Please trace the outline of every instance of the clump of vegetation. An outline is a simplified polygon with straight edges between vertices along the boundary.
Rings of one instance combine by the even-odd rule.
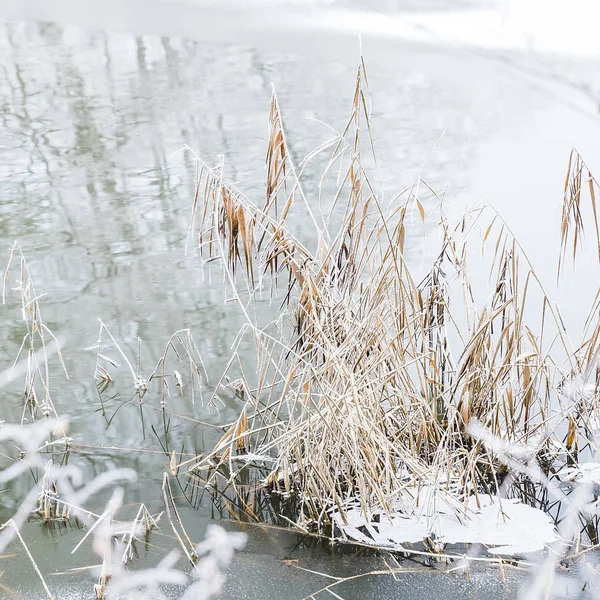
[[[181,465],[221,490],[228,487],[249,516],[258,518],[236,482],[249,463],[262,470],[264,491],[287,506],[286,518],[301,530],[378,545],[383,538],[363,535],[371,519],[424,516],[432,520],[445,509],[466,522],[493,498],[519,497],[544,508],[567,497],[560,484],[581,477],[576,468],[581,452],[597,453],[596,417],[600,320],[600,294],[593,303],[582,343],[572,346],[557,308],[551,304],[534,269],[508,227],[490,207],[480,207],[452,220],[441,198],[421,179],[388,203],[369,175],[377,169],[370,119],[367,74],[362,60],[358,69],[350,116],[343,131],[295,166],[287,142],[277,95],[271,97],[265,202],[260,206],[224,179],[222,165],[213,169],[199,159],[200,174],[189,234],[198,236],[199,251],[206,261],[221,261],[225,284],[248,321],[240,335],[252,336],[256,351],[256,372],[248,375],[233,358],[227,375],[241,402],[240,415],[213,450]],[[575,259],[583,231],[582,211],[587,194],[600,241],[595,201],[598,185],[577,153],[572,153],[566,182],[562,222],[560,274],[568,251]],[[409,263],[406,240],[410,226],[428,228],[427,245],[438,245],[431,266],[423,277]],[[317,190],[309,190],[323,211],[317,215],[312,210],[317,203],[303,187],[303,175],[310,162],[325,151],[331,154]],[[256,322],[249,307],[266,294],[280,313],[267,325]],[[309,220],[317,236],[315,249],[293,232],[295,219]],[[483,292],[481,263],[491,280],[486,302],[479,299]],[[471,262],[481,262],[476,277],[470,275]],[[353,530],[348,526],[358,512],[363,518]],[[424,189],[429,196],[426,203],[417,192]]]

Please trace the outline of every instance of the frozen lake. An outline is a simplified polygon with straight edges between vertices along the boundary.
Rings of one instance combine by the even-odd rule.
[[[249,195],[262,197],[268,113],[272,82],[276,88],[295,160],[299,161],[330,135],[327,126],[342,127],[349,111],[361,36],[373,102],[373,129],[383,187],[391,196],[413,182],[418,174],[457,207],[488,200],[503,215],[546,280],[553,282],[562,191],[570,149],[576,147],[591,167],[600,166],[600,40],[595,2],[563,2],[439,0],[391,0],[373,5],[365,0],[219,2],[171,0],[3,0],[0,4],[0,248],[4,266],[14,239],[20,242],[43,300],[45,322],[62,337],[70,380],[56,379],[56,410],[69,417],[75,450],[69,459],[90,477],[108,468],[132,466],[141,474],[139,482],[126,488],[126,502],[145,502],[159,510],[165,454],[151,427],[163,423],[157,412],[125,404],[107,427],[106,414],[112,415],[130,396],[125,377],[115,383],[120,395],[107,399],[103,411],[93,379],[95,354],[85,350],[96,343],[99,317],[133,357],[139,335],[147,371],[157,363],[172,332],[188,326],[193,332],[213,383],[219,378],[242,320],[216,283],[201,280],[197,257],[183,255],[197,170],[186,144],[211,164],[223,155],[227,176]],[[341,576],[383,568],[379,558],[333,557],[299,545],[295,534],[266,532],[246,526],[250,544],[236,559],[223,598],[303,598],[327,584],[321,576],[283,566],[282,560],[296,557],[305,568]],[[406,574],[400,585],[390,577],[371,577],[339,590],[345,598],[419,598],[424,584],[431,598],[515,596],[521,579],[511,574],[504,585],[497,573],[450,580],[430,571]],[[38,521],[26,524],[24,535],[44,574],[92,564],[98,559],[85,551],[69,556],[82,534],[79,530],[45,531]],[[222,432],[188,426],[188,418],[217,424],[235,418],[238,407],[233,401],[217,415],[184,397],[175,399],[169,444],[195,452],[214,444]],[[14,294],[0,312],[2,366],[11,365],[23,337],[19,299]],[[8,558],[0,563],[1,583],[22,599],[43,597],[20,557]],[[58,598],[89,598],[93,577],[81,573],[50,577]],[[188,529],[199,541],[215,509],[206,497],[194,511],[182,501],[181,512]],[[12,515],[30,479],[1,492],[0,520]],[[22,396],[2,389],[3,420],[20,420]],[[565,320],[576,322],[581,316],[575,299],[563,306]],[[427,255],[421,238],[410,240],[415,262]],[[300,211],[292,217],[309,238],[312,226]],[[581,273],[575,279],[578,289],[595,288]],[[158,543],[145,558],[150,564],[163,550]],[[131,454],[112,451],[108,446],[145,450]],[[307,175],[317,185],[318,170]]]

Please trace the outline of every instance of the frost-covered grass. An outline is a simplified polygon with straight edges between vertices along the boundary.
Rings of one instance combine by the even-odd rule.
[[[164,508],[157,514],[152,514],[144,504],[140,505],[134,518],[125,522],[120,512],[124,495],[122,485],[136,481],[139,475],[131,468],[111,469],[86,482],[82,470],[66,461],[59,465],[46,457],[69,454],[73,441],[68,435],[68,418],[59,415],[54,402],[51,361],[57,360],[68,378],[57,339],[43,321],[39,300],[44,296],[36,293],[27,262],[19,246],[14,244],[4,280],[3,300],[13,263],[17,263],[15,291],[21,299],[21,314],[24,325],[24,337],[14,364],[0,374],[0,389],[17,377],[24,377],[24,396],[21,422],[15,424],[0,419],[0,447],[3,459],[0,468],[0,485],[8,486],[32,473],[35,483],[11,518],[0,524],[0,556],[11,543],[31,565],[31,578],[37,577],[47,597],[56,598],[53,591],[55,584],[41,572],[20,532],[25,522],[35,517],[48,526],[75,521],[84,532],[73,550],[74,554],[85,544],[89,544],[101,563],[100,568],[88,567],[97,577],[97,583],[90,586],[90,598],[122,600],[164,600],[175,597],[198,600],[210,598],[219,592],[224,581],[223,571],[231,562],[234,552],[245,546],[245,534],[228,532],[217,524],[209,525],[205,540],[195,545],[185,532],[171,491],[169,473],[164,473],[163,488]],[[136,545],[147,542],[153,530],[161,527],[170,530],[178,542],[155,567],[135,570]],[[201,371],[195,361],[197,349],[189,331],[183,330],[174,334],[154,372],[160,374],[169,350],[188,359],[190,368]],[[138,366],[137,372],[103,323],[101,323],[98,344],[99,349],[103,334],[111,339],[130,369],[136,394],[141,402],[149,387]],[[85,508],[91,499],[105,491],[112,493],[104,511],[100,515]],[[95,375],[100,390],[111,382],[111,377],[100,363],[103,356],[98,349]],[[0,585],[0,590],[13,594],[9,588]],[[165,382],[163,377],[160,388],[163,395]]]
[[[573,489],[585,484],[585,462],[597,454],[600,294],[592,302],[582,339],[573,344],[556,306],[551,303],[534,268],[506,223],[489,206],[478,206],[457,217],[446,213],[444,200],[421,177],[391,200],[379,190],[365,66],[360,62],[350,115],[345,128],[298,164],[293,163],[276,94],[272,95],[265,200],[250,199],[225,179],[223,164],[212,168],[198,158],[200,173],[189,234],[206,262],[220,261],[228,298],[234,298],[247,321],[238,338],[250,335],[256,347],[256,372],[242,369],[235,352],[220,386],[236,391],[241,412],[212,452],[179,465],[230,497],[247,502],[235,481],[249,463],[264,470],[263,490],[287,508],[286,516],[300,531],[387,548],[429,538],[439,553],[452,542],[489,544],[497,554],[538,550],[550,544],[595,543],[597,517],[588,500],[573,503]],[[595,199],[599,187],[577,153],[572,152],[565,186],[560,244],[559,279],[569,254],[575,261],[587,219],[600,241]],[[430,268],[414,267],[407,242],[422,231]],[[306,189],[305,170],[326,153],[330,156],[318,186]],[[254,318],[253,302],[268,297],[276,315],[267,324]],[[298,218],[311,222],[315,235],[312,243],[293,234]],[[559,524],[567,519],[573,525],[566,534]]]
[[[182,563],[180,550],[173,548],[155,567],[144,569],[132,569],[135,557],[134,546],[159,525],[175,530],[176,525],[167,505],[167,517],[162,513],[153,516],[142,503],[133,521],[124,521],[118,518],[124,493],[119,483],[136,481],[137,473],[131,469],[115,469],[101,474],[91,481],[82,483],[82,474],[77,468],[55,466],[51,462],[44,464],[40,451],[57,432],[67,430],[68,423],[45,419],[29,425],[11,425],[4,422],[0,427],[0,444],[22,448],[25,453],[20,460],[0,472],[0,482],[8,484],[22,473],[23,469],[44,471],[44,477],[22,501],[16,514],[0,526],[0,555],[4,553],[9,544],[20,544],[19,550],[31,566],[31,577],[38,577],[47,597],[51,599],[56,597],[53,593],[53,582],[49,583],[38,567],[20,533],[21,526],[36,512],[44,523],[63,522],[74,519],[84,526],[85,533],[73,550],[75,554],[83,544],[90,544],[101,561],[101,567],[91,571],[98,571],[98,581],[90,590],[90,597],[120,600],[165,600],[173,597],[173,590],[177,590],[177,597],[190,600],[207,599],[218,593],[224,581],[222,571],[230,564],[234,553],[245,545],[245,533],[229,533],[217,524],[209,525],[205,540],[195,545],[188,541],[188,546],[179,538],[188,561]],[[111,498],[104,512],[99,515],[85,509],[86,501],[98,491],[113,488]],[[69,444],[64,439],[59,444]]]

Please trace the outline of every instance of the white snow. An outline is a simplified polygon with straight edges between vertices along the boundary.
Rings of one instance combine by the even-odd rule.
[[[456,44],[462,46],[500,50],[534,51],[543,54],[558,54],[576,56],[600,56],[600,37],[597,33],[597,25],[600,20],[600,3],[594,0],[500,0],[494,3],[486,2],[477,7],[460,10],[446,10],[387,13],[376,10],[368,11],[327,4],[317,11],[308,11],[297,15],[296,23],[325,29],[404,39],[408,41]]]
[[[347,523],[337,511],[331,516],[347,537],[356,541],[386,548],[402,550],[402,544],[419,542],[433,535],[438,543],[479,543],[488,546],[491,553],[509,555],[539,551],[556,539],[557,535],[551,518],[541,510],[528,506],[515,499],[501,499],[497,496],[479,495],[479,507],[474,496],[470,497],[468,507],[461,505],[463,510],[459,513],[444,502],[439,502],[436,511],[431,504],[419,514],[409,514],[396,510],[390,517],[381,511],[376,518],[367,519],[357,505],[346,512]],[[361,526],[368,534],[360,531]],[[441,498],[447,494],[437,494]]]

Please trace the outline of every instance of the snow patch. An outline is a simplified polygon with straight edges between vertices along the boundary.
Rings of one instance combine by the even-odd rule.
[[[457,511],[452,502],[438,502],[436,511],[433,504],[423,503],[428,507],[419,514],[410,514],[396,509],[390,516],[382,511],[367,519],[359,506],[354,506],[345,511],[346,521],[340,512],[336,511],[331,515],[334,521],[347,537],[355,541],[390,549],[403,550],[402,544],[420,542],[430,537],[440,543],[479,543],[490,547],[488,551],[495,554],[510,555],[540,551],[556,540],[557,534],[553,523],[549,516],[541,510],[525,505],[517,499],[506,499],[491,495],[479,495],[479,504],[474,496],[470,497],[468,506],[458,502],[463,510]],[[447,495],[437,494],[441,499]]]

